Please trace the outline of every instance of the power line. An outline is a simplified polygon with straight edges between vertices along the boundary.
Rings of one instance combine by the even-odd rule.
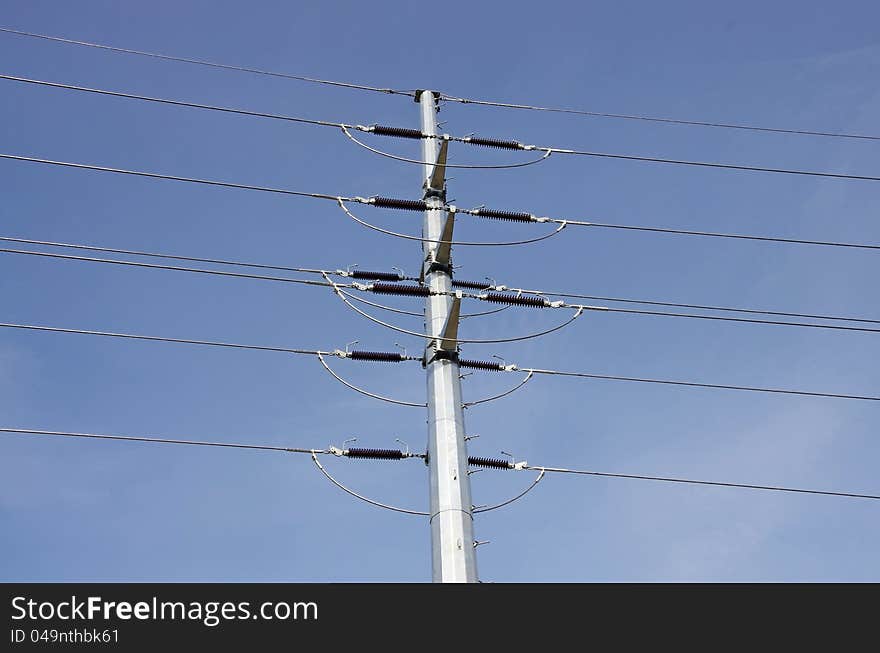
[[[880,177],[872,176],[781,168],[699,161],[646,156],[578,150],[570,150],[547,148],[556,153],[614,159],[667,164],[696,167],[713,168],[743,171],[760,172],[804,176],[869,181],[880,181]]]
[[[189,440],[110,434],[102,434],[62,431],[0,427],[0,432],[15,435],[27,435],[41,437],[58,437],[167,444],[238,449],[243,450],[261,450],[312,455],[331,454],[330,450],[287,447],[272,445]],[[616,473],[527,465],[523,465],[521,469],[557,473],[641,480],[761,490],[852,498],[880,499],[880,496],[876,495],[775,486],[771,486],[655,476]]]
[[[205,258],[78,244],[0,236],[0,242],[12,242],[122,254],[224,265],[278,270],[314,274],[330,274],[368,278],[382,276],[390,277],[394,273],[349,272],[300,267],[283,266],[210,258]],[[495,286],[496,290],[551,297],[573,298],[634,304],[653,305],[704,310],[793,317],[812,319],[880,324],[880,320],[874,319],[816,314],[786,312],[758,309],[738,308],[613,297],[551,291],[532,290],[503,286]],[[245,275],[250,278],[287,281],[287,278],[265,277],[254,275]],[[36,253],[17,250],[0,250],[17,253]],[[413,281],[417,279],[397,277],[402,281]],[[204,272],[200,270],[182,268],[186,271]],[[159,266],[165,269],[178,269],[170,266]],[[81,258],[98,262],[105,260]],[[333,285],[324,282],[317,285]],[[489,287],[488,282],[481,287]],[[77,260],[82,257],[72,257]],[[458,285],[454,279],[453,285]]]
[[[297,117],[287,115],[263,112],[183,101],[94,88],[34,79],[2,74],[0,74],[0,79],[56,88],[150,102],[178,106],[208,110],[254,117],[259,117],[298,123],[339,128],[356,128],[356,126],[343,123]]]
[[[185,63],[220,69],[263,75],[318,84],[390,94],[403,95],[414,97],[415,91],[388,88],[383,88],[353,83],[322,79],[242,66],[218,63],[205,60],[188,58],[113,46],[86,41],[76,40],[0,27],[1,32],[50,41],[82,46],[176,62]]]
[[[324,281],[309,280],[222,271],[188,267],[164,265],[93,257],[88,257],[18,249],[0,248],[0,253],[6,253],[85,262],[90,262],[155,269],[259,280],[323,287],[337,288],[341,287],[356,288],[351,284],[343,284]],[[656,311],[570,304],[561,304],[553,308],[570,308],[613,313],[698,319],[746,324],[760,324],[862,332],[880,332],[880,328],[873,328],[760,319],[723,316],[701,315],[663,311]],[[487,300],[480,295],[468,294],[467,297],[480,300]],[[319,271],[318,274],[337,274],[342,271]],[[380,305],[375,306],[396,312],[406,312]],[[371,287],[356,287],[359,290],[372,291]],[[511,295],[507,299],[520,297],[518,295]],[[498,300],[505,299],[501,295]]]
[[[240,189],[337,201],[341,200],[358,201],[361,198],[355,198],[236,183],[194,178],[70,162],[58,161],[25,156],[0,153],[0,158],[11,160],[114,173],[134,176]],[[880,250],[880,245],[841,242],[837,241],[820,241],[712,232],[590,222],[548,217],[528,221],[541,220],[554,223],[586,227],[594,227],[685,235],[739,239],[772,242]],[[463,213],[474,214],[474,211],[458,210]]]
[[[880,136],[839,132],[764,127],[755,125],[679,119],[642,115],[592,111],[576,109],[501,102],[461,97],[448,94],[440,94],[440,99],[451,102],[515,109],[651,122],[775,133],[869,140],[880,140]],[[5,28],[0,28],[0,32],[50,41],[95,48],[104,50],[222,69],[276,77],[352,89],[414,97],[416,91],[380,87],[308,77],[281,72],[213,62],[132,49]]]
[[[501,285],[495,286],[495,290],[547,296],[633,304],[652,305],[693,309],[813,319],[880,324],[880,319],[819,314],[786,312],[766,309],[738,308],[713,305],[707,305],[592,295],[555,291],[532,290]],[[325,270],[318,268],[283,266],[233,260],[186,256],[137,250],[103,247],[90,245],[0,236],[0,242],[12,242],[93,251],[223,265],[314,274],[342,274],[341,270]],[[345,272],[345,276],[369,278],[382,276],[386,280],[390,280],[394,273],[383,273],[360,272],[355,271]],[[490,281],[485,283],[466,282],[469,287],[490,288]],[[416,281],[416,278],[397,276],[400,281]],[[453,279],[453,285],[458,286],[459,282]]]
[[[45,257],[49,258],[130,266],[151,269],[157,269],[231,277],[279,282],[325,287],[344,286],[350,288],[350,284],[334,284],[324,281],[298,279],[213,270],[176,266],[163,265],[138,262],[68,255],[62,254],[4,248],[0,248],[0,253],[7,253]]]
[[[725,316],[703,315],[665,311],[631,309],[566,303],[561,301],[553,302],[541,295],[506,294],[495,292],[479,294],[469,293],[463,296],[488,302],[527,306],[538,308],[572,309],[602,312],[641,315],[699,319],[721,321],[746,324],[760,324],[799,327],[865,332],[880,332],[879,328],[860,327],[760,319]]]
[[[334,352],[247,344],[175,338],[88,330],[10,323],[0,323],[0,328],[9,328],[50,332],[91,335],[116,338],[166,342],[207,346],[276,352],[309,355],[333,355]]]
[[[539,369],[523,367],[518,367],[515,371],[529,372],[536,374],[570,377],[645,383],[716,389],[721,389],[767,393],[860,400],[873,401],[880,401],[880,396],[868,396],[772,388],[706,383],[649,378],[645,378],[577,372],[571,372]]]
[[[315,268],[292,267],[221,259],[184,256],[162,253],[157,253],[123,249],[94,246],[82,244],[76,244],[9,237],[0,237],[0,241],[50,246],[54,247],[122,254],[214,264],[232,266],[316,274],[321,274],[328,271]]]
[[[880,250],[880,245],[837,241],[826,241],[753,235],[722,232],[714,232],[645,226],[604,223],[546,216],[541,217],[525,212],[516,212],[489,210],[484,208],[474,209],[463,209],[457,208],[458,212],[476,216],[535,223],[552,223],[564,226],[592,227],[667,234],[722,238],[780,243]]]
[[[668,118],[642,115],[613,113],[564,108],[508,103],[458,97],[444,94],[440,94],[442,100],[458,103],[507,108],[608,118],[644,121],[660,123],[753,131],[854,139],[871,140],[880,140],[880,136],[850,133],[763,127],[754,125]]]
[[[623,381],[718,389],[725,389],[769,393],[859,400],[880,401],[880,397],[805,391],[785,389],[742,386],[632,377],[575,372],[570,372],[513,366],[508,368],[502,367],[494,368],[501,370],[529,372],[535,374]],[[120,338],[222,347],[311,355],[333,355],[335,352],[243,344],[119,333],[11,323],[0,323],[0,328],[11,328],[51,332],[80,334]],[[412,361],[417,359],[412,357],[398,359]]]
[[[449,165],[449,167],[482,168],[505,168],[520,167],[541,161],[552,153],[690,166],[817,177],[857,180],[880,181],[880,177],[838,173],[722,163],[664,158],[539,146],[525,146],[514,141],[497,141],[493,139],[475,139],[471,137],[449,137],[454,141],[466,143],[484,144],[480,141],[503,143],[505,148],[545,151],[545,156],[535,161],[497,166],[487,166]],[[50,87],[170,105],[186,107],[314,125],[341,128],[350,139],[376,153],[409,163],[420,164],[418,160],[399,157],[381,152],[362,143],[352,137],[348,130],[360,126],[337,122],[302,118],[285,115],[169,99],[81,86],[0,74],[0,79]],[[406,131],[406,138],[425,138],[424,134],[410,130],[395,129],[399,132]]]
[[[60,431],[40,430],[0,427],[0,432],[12,434],[19,434],[39,436],[54,436],[76,438],[143,442],[169,444],[212,447],[217,447],[254,450],[265,450],[291,453],[322,454],[330,453],[325,449],[307,449],[277,446],[208,441],[202,441],[146,437],[111,434],[100,434]]]
[[[516,288],[510,288],[509,290],[532,294],[543,295],[554,297],[574,298],[635,304],[653,305],[716,311],[795,317],[814,319],[880,324],[880,320],[874,319],[838,316],[786,312],[760,309],[736,308],[711,305],[690,304],[651,300],[647,300],[600,296],[562,292],[521,290]]]
[[[31,162],[49,165],[106,172],[150,178],[184,182],[280,194],[338,201],[341,197],[333,195],[296,191],[285,189],[194,178],[101,166],[71,162],[58,161],[10,154],[0,153],[0,158],[26,162]],[[344,198],[340,199],[352,201],[352,198]]]
[[[542,471],[549,473],[558,473],[629,479],[646,480],[673,483],[714,486],[805,494],[880,500],[880,495],[860,494],[856,493],[818,490],[778,486],[772,486],[691,479],[604,472],[524,465],[523,469],[529,470]]]

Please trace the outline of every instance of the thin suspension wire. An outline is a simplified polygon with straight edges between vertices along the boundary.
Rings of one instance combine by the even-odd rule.
[[[63,254],[5,248],[0,248],[0,253],[8,253],[77,261],[102,263],[153,269],[177,271],[240,278],[272,281],[324,287],[329,287],[333,284],[314,280],[292,279],[292,278],[213,270],[176,266],[161,265],[157,264],[90,257],[76,256]],[[351,284],[337,284],[343,287],[351,287]]]
[[[342,384],[352,390],[368,397],[390,403],[404,406],[426,408],[427,404],[394,399],[380,395],[367,391],[352,384],[339,376],[326,362],[323,356],[318,353],[317,358],[326,371],[334,378]]]
[[[336,486],[348,494],[365,502],[378,507],[406,514],[421,516],[428,516],[430,513],[402,508],[382,503],[364,496],[348,488],[338,481],[332,476],[327,471],[321,464],[317,457],[313,455],[312,460],[324,476]]]
[[[11,434],[17,434],[39,436],[54,436],[76,438],[141,442],[184,445],[243,449],[276,451],[292,453],[315,454],[329,454],[329,450],[321,449],[313,449],[295,448],[271,445],[260,445],[237,443],[187,440],[110,434],[101,434],[61,431],[42,430],[0,427],[0,432]]]
[[[356,127],[345,123],[297,117],[288,115],[250,110],[170,99],[76,85],[22,77],[4,74],[0,74],[0,79],[48,87],[149,102],[184,107],[279,120],[290,122],[338,128]]]
[[[847,492],[828,491],[778,486],[771,486],[751,484],[701,480],[681,478],[602,472],[597,471],[535,466],[525,465],[524,469],[537,471],[541,470],[550,473],[558,473],[629,479],[646,480],[675,483],[725,487],[817,495],[880,500],[880,495],[863,494]]]
[[[444,164],[444,168],[483,169],[508,169],[524,167],[539,163],[546,160],[552,153],[548,148],[541,157],[528,161],[511,164],[491,165],[461,164],[454,164],[448,163]],[[346,126],[340,126],[342,131],[350,140],[366,150],[384,157],[398,161],[408,163],[424,166],[424,161],[398,156],[372,147],[361,141],[352,135]]]
[[[322,79],[268,70],[242,66],[218,63],[205,60],[181,57],[152,52],[112,46],[98,43],[65,38],[0,27],[1,32],[56,42],[88,47],[176,62],[185,63],[214,68],[269,76],[325,85],[390,94],[403,95],[414,97],[416,91],[377,87],[353,83]]]
[[[187,339],[131,334],[44,326],[13,323],[0,323],[0,328],[6,328],[63,333],[91,335],[107,337],[187,344],[253,350],[309,355],[332,355],[333,352],[269,346],[224,342]]]
[[[773,388],[704,383],[663,379],[631,377],[626,376],[610,375],[529,368],[518,368],[519,371],[533,372],[535,374],[558,376],[621,381],[703,388],[732,390],[792,395],[872,401],[880,401],[880,396],[871,396],[818,392]]]
[[[482,399],[470,402],[466,402],[462,404],[463,408],[469,408],[478,405],[494,401],[510,395],[512,394],[524,386],[535,376],[530,371],[519,383],[506,391],[496,395]]]
[[[668,118],[643,115],[600,112],[567,108],[498,102],[458,97],[441,93],[439,99],[457,103],[546,112],[580,115],[585,116],[642,121],[683,125],[765,132],[865,140],[880,140],[880,136],[851,133],[764,127],[754,125]]]
[[[475,507],[473,511],[474,514],[486,512],[498,509],[504,507],[513,503],[527,494],[538,485],[545,476],[546,472],[542,469],[538,475],[528,487],[512,498],[500,503],[494,505]]]
[[[286,189],[260,186],[213,180],[209,180],[156,173],[69,162],[51,160],[33,157],[0,153],[0,158],[17,161],[38,163],[42,164],[136,176],[207,185],[280,194],[338,201],[341,197],[334,195],[305,192]]]

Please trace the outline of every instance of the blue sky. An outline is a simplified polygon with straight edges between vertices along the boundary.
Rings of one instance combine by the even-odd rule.
[[[52,2],[6,2],[2,25],[24,30],[306,75],[403,88],[434,88],[456,95],[631,113],[877,134],[880,109],[876,2],[842,2],[830,13],[819,4],[742,2],[729,9],[707,3],[442,3],[426,16],[415,3]],[[0,576],[4,580],[429,581],[429,532],[425,522],[355,502],[325,481],[305,458],[278,454],[4,436],[0,444]],[[641,581],[880,580],[880,524],[874,502],[579,477],[552,477],[515,506],[477,518],[480,576],[488,581]],[[7,426],[325,447],[356,434],[363,446],[392,447],[397,436],[419,450],[425,443],[424,413],[351,394],[305,357],[6,330],[0,334],[0,423]],[[496,455],[502,448],[534,464],[877,493],[878,406],[862,402],[548,378],[535,381],[514,398],[467,411],[473,455]],[[0,161],[2,235],[304,266],[419,270],[418,246],[363,230],[327,202],[59,169]],[[0,125],[4,152],[336,194],[418,196],[420,168],[376,157],[329,130],[1,82]],[[455,256],[462,277],[601,295],[878,317],[876,253],[571,228],[556,240],[521,248],[461,248]],[[449,193],[458,202],[600,221],[878,243],[878,184],[682,168],[620,161],[554,158],[540,165],[512,171],[455,171]],[[364,348],[419,347],[354,315],[323,289],[7,255],[0,257],[1,321],[328,349],[358,338]],[[468,357],[500,356],[525,366],[878,395],[880,338],[866,334],[590,313],[562,333],[515,345],[467,347]],[[337,121],[417,126],[418,110],[411,100],[221,71],[0,34],[2,73]],[[444,104],[445,130],[596,150],[877,175],[877,146],[871,142],[716,130]],[[420,462],[375,464],[330,460],[331,471],[367,496],[418,509],[427,504],[427,474]],[[423,374],[418,366],[370,366],[339,362],[336,369],[377,392],[416,401],[424,398]],[[544,328],[560,316],[509,311],[464,325],[464,337],[506,336]],[[488,504],[519,492],[529,476],[485,472],[472,477],[475,501]],[[460,221],[459,238],[519,238],[522,226]],[[463,382],[468,400],[502,389],[512,378],[473,375]],[[385,226],[418,233],[418,216],[362,210]],[[510,162],[510,156],[453,146],[450,156],[464,162]],[[417,156],[413,142],[380,142],[399,155]],[[419,319],[399,317],[398,324],[419,330]]]

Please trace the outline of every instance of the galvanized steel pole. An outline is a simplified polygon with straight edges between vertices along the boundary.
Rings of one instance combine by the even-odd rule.
[[[427,338],[425,354],[427,377],[428,432],[428,453],[433,582],[477,582],[476,561],[473,528],[473,515],[466,449],[459,366],[457,360],[457,342]],[[448,247],[442,247],[439,241],[450,240],[452,217],[447,218],[442,209],[445,203],[445,178],[443,167],[437,172],[438,158],[445,165],[445,149],[436,138],[422,138],[423,181],[427,206],[423,226],[424,282],[432,290],[448,293],[452,290],[451,262]],[[458,307],[454,299],[447,294],[440,295],[432,294],[426,300],[425,317],[426,336],[453,332],[457,335]],[[437,135],[437,95],[430,91],[422,91],[415,97],[421,109],[421,129],[424,134]],[[443,255],[438,257],[439,250],[444,250]]]

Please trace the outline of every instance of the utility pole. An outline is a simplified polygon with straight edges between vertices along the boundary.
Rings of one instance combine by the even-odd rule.
[[[471,498],[458,357],[458,330],[460,297],[449,296],[452,290],[451,242],[454,222],[454,213],[443,214],[446,201],[445,166],[448,142],[429,137],[422,139],[423,180],[424,198],[427,205],[422,232],[424,258],[421,277],[430,290],[445,294],[432,294],[427,297],[425,312],[427,391],[428,421],[428,453],[433,582],[477,582],[476,560],[473,529],[473,507]],[[420,106],[422,134],[437,136],[437,94],[424,90],[415,95]]]

